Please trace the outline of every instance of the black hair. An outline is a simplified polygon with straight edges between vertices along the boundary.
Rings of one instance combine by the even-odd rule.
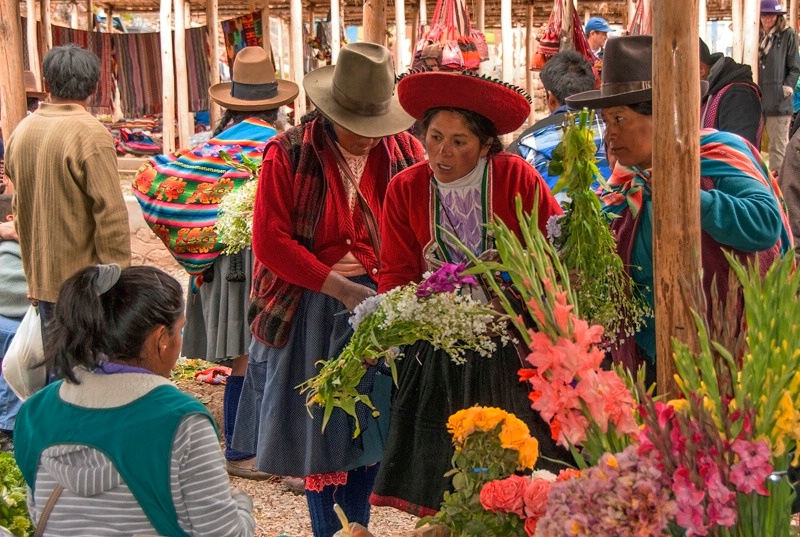
[[[93,52],[72,44],[52,48],[45,56],[42,65],[43,78],[51,95],[58,98],[68,100],[83,101],[87,99],[95,92],[100,76],[100,60]]]
[[[12,214],[12,202],[13,196],[10,194],[0,194],[0,221],[5,221],[6,217]]]
[[[242,111],[226,109],[217,126],[211,136],[216,136],[228,128],[245,120],[251,118],[260,119],[269,123],[274,124],[278,116],[278,109],[255,111]]]
[[[429,127],[432,120],[439,112],[448,111],[460,114],[465,120],[470,131],[478,137],[481,146],[489,145],[489,150],[486,156],[491,156],[501,152],[503,148],[502,142],[500,141],[496,126],[489,119],[482,115],[464,109],[447,107],[436,107],[428,110],[419,122],[415,131],[420,139],[424,142]]]
[[[567,97],[580,93],[593,90],[595,86],[596,79],[590,63],[584,56],[574,51],[561,51],[548,60],[540,73],[540,79],[546,91],[554,95],[559,104],[565,104]]]
[[[630,108],[635,112],[641,115],[652,116],[652,101],[646,101],[644,102],[638,103],[630,105],[626,105]]]
[[[163,325],[171,333],[183,313],[184,305],[182,287],[174,278],[157,268],[149,266],[132,266],[122,269],[118,281],[106,292],[99,294],[95,286],[98,276],[98,266],[90,265],[80,270],[62,284],[54,310],[53,318],[45,333],[46,362],[53,364],[55,374],[73,383],[79,383],[72,369],[79,366],[94,369],[102,357],[119,362],[139,363],[144,343],[154,329]]]

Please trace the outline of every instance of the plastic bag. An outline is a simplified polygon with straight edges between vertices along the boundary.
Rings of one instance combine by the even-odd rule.
[[[40,318],[37,308],[31,304],[22,320],[11,342],[2,362],[2,369],[4,378],[12,390],[21,400],[25,400],[42,388],[46,385],[46,367],[44,361],[44,354]]]

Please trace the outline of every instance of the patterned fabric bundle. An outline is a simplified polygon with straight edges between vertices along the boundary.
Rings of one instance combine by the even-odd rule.
[[[198,275],[211,265],[224,248],[224,244],[218,241],[215,225],[218,219],[219,203],[226,194],[239,188],[250,176],[250,172],[237,170],[219,156],[222,150],[237,162],[241,162],[243,156],[260,164],[266,142],[278,132],[266,122],[256,119],[248,119],[228,129],[196,149],[178,151],[172,154],[153,157],[141,167],[133,181],[133,192],[140,204],[146,221],[155,234],[159,237],[176,260],[189,274]]]

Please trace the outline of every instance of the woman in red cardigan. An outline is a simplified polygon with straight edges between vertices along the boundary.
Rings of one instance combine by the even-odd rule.
[[[397,84],[401,106],[418,121],[418,132],[429,158],[399,173],[389,182],[381,227],[382,242],[378,292],[383,292],[422,278],[424,273],[446,263],[462,263],[468,259],[442,230],[452,233],[476,255],[495,246],[484,224],[497,217],[519,234],[514,197],[521,195],[526,213],[538,203],[539,229],[544,232],[547,218],[562,211],[539,174],[520,157],[504,152],[498,136],[515,131],[529,115],[529,97],[518,89],[487,78],[458,73],[427,72],[408,75]],[[382,464],[371,499],[373,505],[390,506],[422,516],[437,512],[444,492],[450,488],[450,479],[443,476],[451,467],[453,448],[445,425],[450,414],[476,404],[503,408],[524,420],[538,439],[543,457],[566,459],[569,455],[552,441],[549,427],[531,407],[528,389],[516,375],[521,363],[513,344],[503,345],[497,340],[498,349],[490,359],[472,354],[464,365],[455,365],[447,354],[422,341],[405,349],[405,358],[399,362],[399,383],[392,404],[389,434]],[[540,466],[556,471],[564,467],[541,458]]]

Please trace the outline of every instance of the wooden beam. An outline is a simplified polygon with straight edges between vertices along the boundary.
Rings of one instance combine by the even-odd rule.
[[[652,184],[653,210],[652,221],[656,341],[657,392],[672,398],[679,394],[674,378],[676,372],[671,341],[672,336],[697,348],[693,317],[681,291],[681,277],[693,264],[695,256],[700,257],[700,195],[699,120],[700,94],[698,40],[698,0],[673,0],[653,3],[653,79],[659,82],[653,85],[653,140],[653,161]]]
[[[386,0],[365,0],[363,6],[363,17],[364,41],[386,46]]]
[[[220,34],[220,29],[218,15],[218,0],[206,0],[206,19],[208,46],[210,51],[209,66],[209,81],[212,85],[220,82],[220,59],[221,51],[219,46]],[[220,106],[209,98],[209,121],[212,130],[215,129],[221,118],[222,112]]]
[[[427,7],[426,0],[419,0],[419,21],[420,27],[428,24]]]
[[[94,5],[93,0],[86,0],[87,12],[87,16],[86,20],[87,24],[87,31],[92,33],[95,29],[95,22]]]
[[[44,41],[42,42],[43,48],[41,52],[43,58],[53,46],[52,34],[51,11],[51,4],[50,0],[40,0],[40,15]]]
[[[106,27],[105,29],[107,33],[113,33],[113,11],[110,5],[105,8],[106,16]]]
[[[561,0],[562,4],[562,34],[567,37],[562,41],[560,50],[574,50],[575,48],[573,34],[573,18],[575,10],[575,7],[572,0]]]
[[[533,104],[534,97],[533,74],[530,68],[532,64],[533,56],[534,37],[533,22],[533,5],[528,3],[527,10],[526,26],[525,57],[525,71],[526,89],[532,100],[532,105],[529,113],[528,124],[532,125],[535,120],[535,107]]]
[[[287,33],[285,29],[286,24],[284,20],[279,18],[278,39],[277,57],[278,65],[276,65],[278,72],[279,78],[286,78],[286,74],[284,58],[285,53],[284,49],[285,37],[284,37]]]
[[[741,62],[751,66],[754,82],[758,83],[759,32],[760,20],[760,8],[759,3],[754,0],[746,0],[744,4],[742,26],[743,43],[742,58]]]
[[[627,19],[624,24],[624,27],[626,30],[629,29],[631,22],[635,16],[636,8],[636,4],[635,0],[627,0]]]
[[[798,13],[798,0],[789,0],[788,11],[788,25],[796,31],[797,31]]]
[[[271,39],[271,29],[270,16],[271,18],[269,0],[262,0],[261,18],[262,34],[262,45],[269,58],[273,58]]]
[[[299,125],[302,117],[306,112],[306,97],[302,84],[302,80],[304,76],[303,67],[303,36],[302,27],[303,23],[302,12],[302,5],[301,0],[291,0],[291,20],[290,25],[291,59],[292,79],[298,83],[300,90],[298,96],[294,102],[294,124]]]
[[[2,125],[4,139],[7,140],[17,125],[26,115],[26,99],[22,73],[24,69],[23,62],[23,47],[20,8],[18,0],[0,0],[0,101],[2,105],[0,109],[0,121]]]
[[[339,0],[331,0],[331,13],[330,17],[331,31],[331,63],[332,65],[336,63],[340,49],[341,39],[341,8]]]
[[[707,18],[708,20],[706,2],[707,1],[703,0],[699,2],[698,21],[698,28],[699,38],[703,39],[708,45],[708,38],[706,29],[707,27]]]
[[[41,84],[41,70],[38,40],[37,23],[35,0],[26,0],[26,7],[27,14],[26,23],[26,36],[29,66],[29,70],[33,72],[37,85]],[[36,88],[41,90],[41,87]]]
[[[414,54],[416,50],[416,45],[419,38],[420,27],[419,18],[419,11],[418,9],[413,12],[413,16],[412,21],[410,28],[410,38],[412,58],[411,60],[413,66],[414,58]]]
[[[171,153],[175,151],[175,84],[172,30],[172,0],[161,0],[160,17],[160,34],[162,77],[162,149],[164,153]]]
[[[403,73],[406,69],[405,61],[406,51],[406,33],[405,10],[405,4],[404,0],[394,0],[395,8],[395,30],[394,57],[395,69],[397,74]]]
[[[744,43],[742,32],[743,30],[743,0],[732,0],[732,31],[733,35],[732,54],[732,58],[737,62],[742,63]],[[757,70],[754,74],[754,81],[757,76]]]
[[[190,148],[189,138],[193,132],[193,116],[190,112],[189,105],[189,92],[186,49],[185,14],[185,0],[174,0],[174,45],[176,94],[177,100],[177,109],[179,148]]]
[[[479,31],[484,32],[485,30],[485,0],[476,0],[475,19],[475,26]]]

